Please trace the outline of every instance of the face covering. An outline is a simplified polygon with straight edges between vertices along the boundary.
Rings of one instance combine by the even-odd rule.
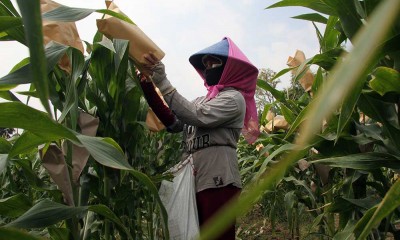
[[[223,66],[219,66],[219,67],[212,68],[210,69],[206,69],[204,72],[204,76],[206,80],[206,82],[208,86],[212,86],[218,84],[219,81],[222,75],[223,70],[224,68]]]

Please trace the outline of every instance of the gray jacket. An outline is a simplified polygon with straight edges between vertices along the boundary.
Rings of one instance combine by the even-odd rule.
[[[205,97],[198,98],[193,101],[189,101],[179,94],[172,86],[167,79],[156,83],[162,92],[167,103],[175,115],[177,120],[172,126],[168,126],[169,132],[176,132],[183,131],[183,135],[184,153],[182,157],[184,159],[190,154],[192,154],[196,173],[196,191],[198,192],[208,188],[217,188],[232,184],[237,187],[242,188],[239,170],[236,150],[244,119],[246,108],[244,99],[241,93],[233,88],[227,88],[222,90],[217,96],[210,100]]]

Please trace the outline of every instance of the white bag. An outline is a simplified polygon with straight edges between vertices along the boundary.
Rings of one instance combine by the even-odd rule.
[[[190,155],[185,161],[179,164],[170,170],[174,175],[173,182],[163,180],[159,190],[159,194],[168,214],[168,226],[170,237],[170,239],[177,240],[192,240],[196,239],[199,233],[199,226],[197,208],[196,202],[195,179],[193,172],[193,160]]]

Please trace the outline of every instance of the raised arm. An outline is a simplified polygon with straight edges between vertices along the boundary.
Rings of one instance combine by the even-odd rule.
[[[176,126],[178,121],[175,116],[169,108],[164,102],[161,98],[156,91],[154,84],[146,79],[145,76],[141,75],[140,78],[140,83],[145,97],[149,105],[153,111],[160,120],[169,131],[174,132],[178,131],[175,126]]]

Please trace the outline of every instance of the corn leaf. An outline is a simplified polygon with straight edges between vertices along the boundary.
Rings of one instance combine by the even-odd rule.
[[[377,227],[380,222],[384,218],[396,209],[400,204],[400,180],[398,179],[395,183],[389,190],[386,194],[384,198],[373,213],[373,215],[372,216],[368,214],[364,215],[364,216],[361,221],[367,221],[368,221],[367,224],[364,224],[362,228],[363,229],[359,236],[358,235],[357,239],[366,239],[368,235],[373,228]],[[369,221],[368,220],[367,215],[369,218],[370,216]]]
[[[22,26],[22,20],[20,17],[6,16],[0,16],[0,32],[5,31],[9,29],[14,28],[18,26]]]
[[[16,84],[14,85],[33,83],[33,77],[31,69],[32,68],[31,63],[27,64],[28,59],[24,59],[14,67],[12,72],[5,76],[0,79],[0,85]],[[46,53],[45,51],[47,62],[47,70],[46,74],[53,70],[54,67],[58,62],[64,54],[65,54],[69,47],[55,42],[50,42],[46,47]]]
[[[114,146],[117,145],[115,141],[109,138],[93,137],[78,134],[77,137],[85,148],[87,149],[94,159],[102,165],[117,169],[132,170],[132,168],[126,160],[123,152],[119,149]],[[113,141],[115,145],[108,143]]]
[[[369,82],[370,87],[377,92],[382,96],[389,92],[393,92],[400,93],[400,73],[397,71],[391,68],[383,67],[379,67],[374,71],[373,75],[373,79]]]
[[[1,154],[0,152],[0,174],[2,174],[6,168],[7,164],[8,154]]]
[[[71,234],[70,233],[69,229],[65,228],[48,227],[47,229],[49,233],[49,234],[53,240],[68,240],[72,238]]]
[[[333,9],[334,9],[337,14],[332,14],[330,15],[335,15],[339,17],[340,19],[341,25],[347,37],[351,40],[353,40],[353,38],[358,31],[362,25],[362,24],[361,20],[357,14],[356,8],[354,2],[355,1],[341,0],[331,0],[329,1],[324,1],[327,5]]]
[[[275,8],[280,7],[296,6],[301,7],[309,8],[318,12],[329,15],[336,15],[336,11],[327,4],[322,0],[283,0],[267,7],[267,9]]]
[[[29,209],[32,205],[31,201],[25,195],[21,193],[12,196],[4,199],[0,199],[0,215],[3,216],[13,218],[17,217],[21,215]]]
[[[257,86],[271,93],[275,99],[276,99],[281,102],[286,102],[286,99],[284,93],[274,88],[264,80],[259,79],[258,81],[257,79]]]
[[[384,167],[395,169],[400,169],[400,159],[399,159],[392,155],[383,153],[373,152],[369,152],[371,153],[366,153],[354,154],[343,156],[337,157],[333,157],[310,161],[310,163],[319,163],[333,167],[344,168],[348,168],[360,170],[369,170],[378,169]]]
[[[57,223],[63,220],[69,219],[88,210],[88,207],[72,207],[68,206],[45,199],[43,199],[38,203],[31,208],[22,215],[13,221],[5,225],[7,227],[26,228],[41,228],[49,226]]]
[[[359,107],[361,111],[371,118],[383,124],[382,128],[385,135],[390,139],[390,143],[394,145],[398,149],[400,149],[400,132],[399,121],[397,117],[397,112],[395,107],[392,103],[385,102],[367,93],[360,94],[360,99],[358,103],[358,107]]]
[[[32,235],[27,232],[23,231],[19,229],[13,228],[9,228],[1,227],[0,230],[0,237],[1,235],[2,239],[13,240],[22,240],[20,239],[29,240],[44,240],[44,238],[42,238],[35,236]]]
[[[10,150],[12,146],[10,142],[4,138],[0,137],[0,154],[3,154],[8,153],[9,149]]]
[[[4,103],[0,103],[0,127],[14,128],[18,128],[25,129],[30,131],[34,134],[42,138],[50,141],[65,138],[73,140],[79,142],[79,141],[72,131],[59,124],[52,119],[48,117],[45,113],[36,109],[30,107],[18,102],[8,102]]]
[[[122,221],[115,215],[115,213],[110,210],[107,206],[103,205],[93,205],[88,207],[88,210],[96,213],[105,217],[109,220],[116,224],[116,226],[120,231],[128,236],[128,239],[133,239],[129,231],[124,225]]]
[[[11,158],[20,154],[26,153],[32,150],[32,149],[51,140],[45,139],[47,138],[40,137],[36,135],[31,132],[26,130],[17,138],[9,152],[9,158]]]
[[[45,110],[46,110],[49,115],[51,112],[50,106],[48,101],[49,97],[48,81],[46,69],[46,61],[44,47],[44,42],[43,37],[40,4],[40,0],[17,0],[18,5],[20,9],[24,25],[25,35],[27,40],[27,44],[29,48],[31,63],[30,68],[33,78],[33,82],[35,86],[38,91],[39,98]]]
[[[1,3],[0,8],[4,8],[3,13],[3,15],[5,11],[6,12],[11,15],[15,16],[20,17],[19,13],[18,12],[15,8],[11,1],[12,0],[2,0]]]
[[[305,20],[314,22],[318,22],[324,24],[326,24],[328,20],[328,19],[320,14],[316,13],[312,13],[308,14],[304,14],[292,17],[292,18],[297,19]]]
[[[83,54],[77,49],[73,48],[69,48],[67,52],[71,63],[72,63],[71,74],[67,77],[69,78],[66,82],[67,87],[64,105],[61,115],[57,121],[62,122],[69,112],[70,114],[71,118],[71,126],[72,130],[76,130],[76,124],[77,124],[76,120],[78,117],[78,95],[77,90],[78,84],[77,84],[79,76],[81,75],[85,64]]]
[[[350,93],[350,89],[359,81],[369,63],[375,61],[376,47],[384,38],[398,14],[400,6],[400,1],[396,0],[388,0],[383,2],[375,11],[369,22],[368,27],[363,28],[361,32],[357,34],[354,40],[354,47],[352,51],[344,60],[336,65],[333,70],[330,78],[322,88],[317,97],[317,101],[313,101],[308,112],[307,120],[303,126],[296,140],[295,151],[291,152],[285,157],[268,169],[256,183],[250,185],[244,196],[243,194],[237,203],[227,204],[224,208],[223,214],[220,214],[204,226],[204,230],[200,235],[200,239],[209,239],[214,236],[228,225],[236,216],[244,214],[265,191],[271,188],[276,181],[282,178],[289,167],[304,154],[302,151],[313,138],[318,131],[323,120],[328,118],[339,104],[341,100]],[[368,228],[365,233],[369,233],[372,228]],[[310,1],[298,1],[310,3]],[[358,64],[363,61],[366,64]],[[361,78],[362,82],[365,79]]]
[[[96,10],[94,9],[76,8],[70,7],[63,5],[61,5],[61,6],[53,10],[47,12],[43,14],[43,18],[47,20],[65,22],[74,22],[82,19],[88,16],[94,12],[96,12],[106,14],[117,18],[127,22],[130,23],[134,24],[132,20],[130,18],[123,14],[115,12],[111,10],[105,9],[100,9]]]
[[[0,41],[6,41],[15,40],[25,45],[26,45],[23,25],[18,23],[11,28],[7,28],[4,32],[0,31]],[[2,0],[0,6],[0,15],[3,17],[11,17],[20,18],[20,16],[10,0]],[[0,24],[7,24],[7,22],[6,18],[0,21],[1,22]],[[6,20],[5,22],[3,23],[3,20]]]

